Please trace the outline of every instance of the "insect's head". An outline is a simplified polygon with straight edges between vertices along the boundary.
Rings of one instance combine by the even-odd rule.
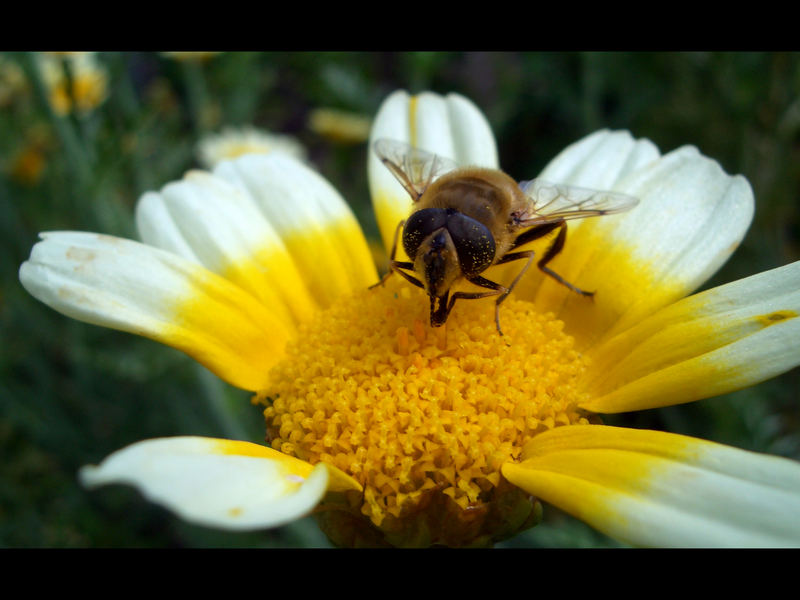
[[[489,229],[481,223],[452,208],[427,208],[413,213],[405,224],[403,232],[403,246],[408,256],[413,260],[415,272],[420,275],[426,290],[431,297],[442,298],[459,278],[477,275],[491,265],[495,254],[495,241]]]
[[[421,278],[426,291],[431,297],[442,298],[458,278],[462,276],[457,251],[453,238],[446,227],[440,227],[425,235],[412,225],[411,229],[407,224],[404,230],[404,246],[407,252],[412,249],[413,253],[409,255],[414,259],[414,270]],[[415,246],[407,244],[406,240],[420,240]]]

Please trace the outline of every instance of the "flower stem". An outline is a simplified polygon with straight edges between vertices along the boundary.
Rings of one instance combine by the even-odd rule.
[[[49,99],[49,95],[34,56],[33,52],[27,52],[22,55],[22,66],[33,85],[35,93],[45,110],[52,125],[64,146],[66,157],[71,171],[81,191],[88,189],[91,175],[91,167],[88,155],[75,129],[67,118],[56,113]]]
[[[237,411],[221,380],[201,366],[196,364],[196,372],[201,384],[206,402],[217,421],[225,437],[229,439],[250,441],[252,437],[235,414]]]

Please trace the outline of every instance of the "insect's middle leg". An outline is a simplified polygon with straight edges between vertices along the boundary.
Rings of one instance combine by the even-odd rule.
[[[504,335],[501,329],[499,319],[499,306],[510,294],[532,263],[534,256],[534,250],[509,253],[505,254],[496,264],[502,264],[525,258],[529,258],[527,262],[512,282],[508,288],[501,285],[481,277],[473,278],[468,280],[478,285],[482,285],[485,287],[492,287],[498,290],[499,296],[495,305],[495,315],[496,327],[500,336]],[[482,281],[474,281],[478,279]]]

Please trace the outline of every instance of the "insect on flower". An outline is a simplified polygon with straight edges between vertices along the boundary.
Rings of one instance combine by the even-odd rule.
[[[582,290],[564,279],[546,265],[564,248],[568,220],[619,213],[638,205],[638,199],[621,193],[588,189],[534,179],[518,183],[501,170],[476,167],[461,167],[454,161],[395,140],[379,139],[374,144],[374,151],[412,198],[414,205],[411,215],[396,226],[388,273],[372,287],[383,284],[394,271],[426,291],[430,298],[430,322],[434,328],[444,324],[457,299],[477,299],[496,295],[495,318],[498,334],[503,335],[499,320],[499,306],[507,298],[534,260],[534,250],[519,250],[522,246],[557,230],[557,235],[537,264],[540,270],[574,292],[590,298],[595,293]],[[528,260],[508,287],[480,275],[489,267],[524,259]],[[450,291],[460,279],[489,290],[484,292]],[[401,228],[403,248],[411,261],[396,261],[397,241]]]

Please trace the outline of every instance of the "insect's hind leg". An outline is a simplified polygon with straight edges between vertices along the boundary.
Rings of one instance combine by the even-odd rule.
[[[540,270],[571,290],[586,297],[590,297],[594,296],[594,292],[590,292],[582,290],[567,281],[548,267],[546,266],[553,258],[559,254],[565,245],[567,228],[566,223],[562,221],[558,226],[559,230],[557,237],[539,261],[537,265]]]

